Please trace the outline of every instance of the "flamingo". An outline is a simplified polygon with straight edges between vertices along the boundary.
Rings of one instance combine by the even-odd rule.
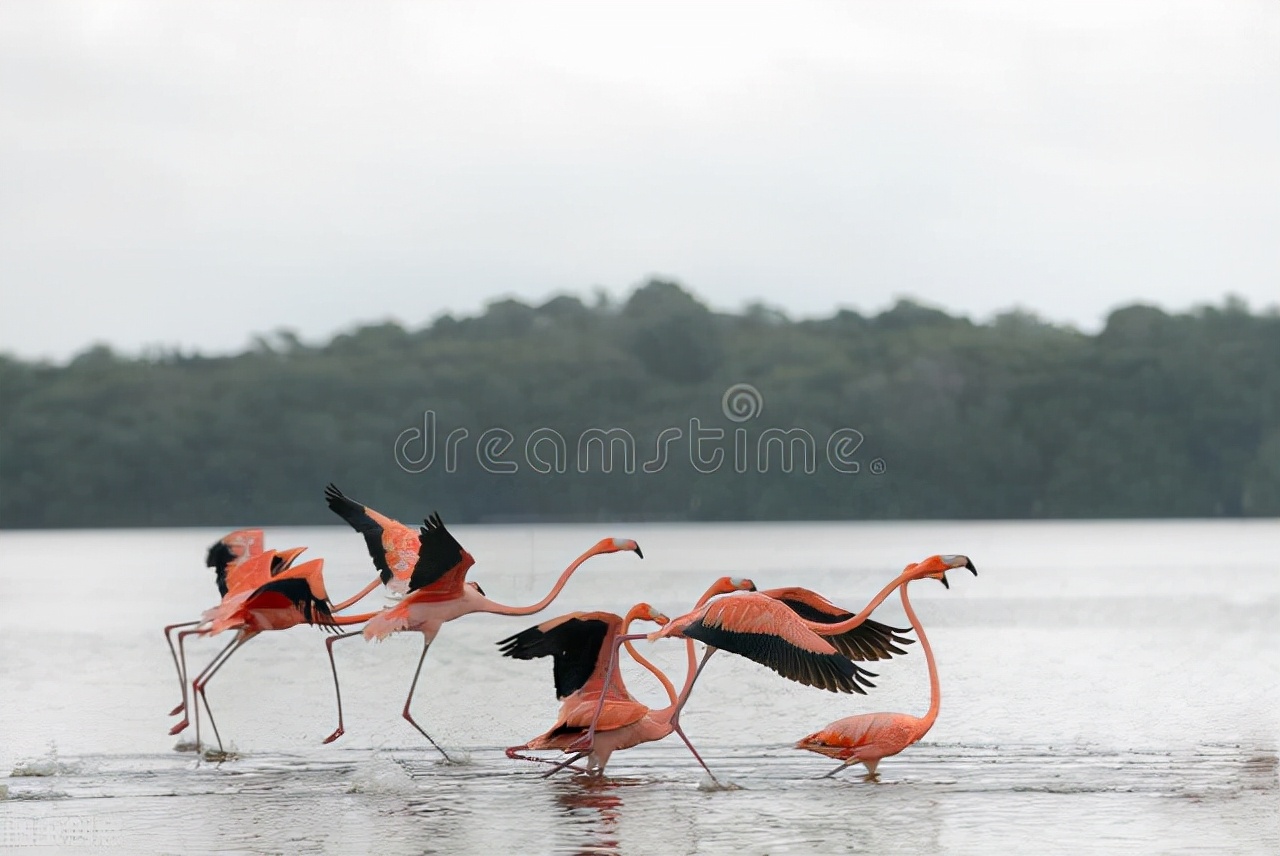
[[[867,713],[839,719],[796,742],[795,747],[842,760],[841,765],[825,775],[829,778],[852,764],[863,763],[867,771],[863,781],[878,781],[877,766],[883,758],[895,755],[918,741],[930,730],[939,713],[941,696],[935,660],[926,635],[909,601],[907,591],[909,583],[916,579],[931,578],[940,580],[949,588],[945,575],[948,569],[965,568],[977,575],[976,569],[968,557],[960,555],[936,555],[906,568],[899,586],[903,608],[920,641],[928,666],[931,700],[929,709],[922,719],[903,713]]]
[[[835,692],[866,694],[864,687],[875,687],[868,679],[877,675],[855,664],[852,660],[879,659],[905,653],[893,643],[912,641],[895,634],[905,632],[867,619],[871,608],[854,617],[812,591],[795,587],[758,592],[754,587],[737,595],[708,602],[706,596],[689,612],[647,636],[651,641],[668,636],[702,640],[708,647],[688,682],[689,691],[715,651],[722,648],[766,666],[790,680]],[[685,691],[672,716],[678,731],[678,718],[689,694]],[[595,737],[597,725],[594,721],[582,743],[590,746]],[[615,646],[614,661],[618,644],[627,640],[621,636]],[[597,720],[604,707],[597,708]],[[611,661],[608,674],[615,668]]]
[[[284,569],[255,587],[232,588],[221,604],[205,612],[202,619],[209,624],[207,632],[211,636],[232,628],[237,631],[235,638],[193,682],[192,689],[204,705],[221,752],[222,744],[205,692],[207,684],[226,661],[243,645],[262,632],[287,629],[305,623],[332,629],[343,623],[351,623],[353,619],[334,617],[322,575],[324,560],[317,558],[297,566]],[[199,717],[197,708],[197,746],[199,746]]]
[[[224,589],[222,603],[239,596],[244,592],[250,592],[290,567],[292,563],[306,548],[293,548],[288,550],[260,552],[227,564],[221,576],[219,588]],[[187,671],[185,655],[185,640],[192,635],[211,635],[207,619],[203,618],[193,623],[196,627],[177,633],[178,651],[175,660],[179,673],[183,695],[181,703],[171,711],[170,715],[184,714],[183,719],[169,730],[171,735],[180,733],[190,724],[187,714]],[[225,648],[211,661],[210,667],[226,652]],[[219,548],[215,545],[211,550],[211,554]],[[203,670],[196,678],[205,675]]]
[[[506,748],[508,758],[536,761],[545,760],[520,754],[521,750],[568,749],[584,732],[599,702],[604,698],[606,709],[601,734],[613,729],[635,726],[648,716],[650,709],[629,694],[619,671],[605,686],[604,677],[614,638],[627,632],[634,621],[641,620],[664,624],[670,619],[645,602],[632,607],[624,617],[610,612],[576,612],[556,617],[498,642],[504,656],[525,660],[547,656],[553,656],[556,696],[562,703],[557,721],[550,730],[522,745]],[[658,678],[674,703],[675,691],[665,676],[645,658],[633,655]],[[611,749],[601,754],[593,752],[588,764],[602,772]],[[569,763],[586,754],[580,751]]]
[[[324,493],[329,508],[341,517],[354,529],[363,535],[370,555],[379,573],[379,580],[392,592],[402,595],[406,593],[419,554],[419,539],[417,530],[375,511],[348,497],[335,485],[331,483],[326,486]],[[355,602],[370,593],[377,584],[376,579],[349,602]]]
[[[643,633],[628,638],[627,630],[632,620],[647,619],[666,625],[667,617],[655,614],[648,604],[637,604],[623,620],[610,613],[591,613],[586,621],[577,613],[549,621],[500,642],[505,655],[523,659],[554,654],[558,696],[564,699],[556,726],[523,746],[508,748],[507,757],[543,760],[517,754],[522,749],[557,749],[577,753],[545,774],[550,776],[587,754],[587,771],[602,775],[612,752],[661,739],[676,731],[714,782],[714,776],[673,717],[691,685],[697,660],[692,641],[687,641],[688,665],[685,685],[679,696],[667,676],[634,649],[629,638],[643,638]],[[652,710],[630,697],[619,674],[614,674],[614,657],[619,646],[625,646],[633,658],[661,682],[671,704],[662,710]],[[756,589],[749,579],[723,576],[714,582],[698,601],[699,607],[715,595]],[[581,687],[565,698],[566,693],[577,684],[575,677],[584,675]],[[584,746],[583,738],[594,722],[597,728]],[[606,726],[600,730],[598,720],[605,719]]]
[[[518,616],[535,614],[550,605],[576,570],[591,557],[602,554],[629,551],[643,559],[642,550],[634,540],[610,538],[602,539],[572,562],[562,573],[546,596],[532,605],[520,607],[501,604],[487,598],[478,584],[466,580],[466,573],[475,560],[447,530],[438,514],[433,513],[420,528],[416,563],[410,576],[407,595],[393,607],[357,618],[369,620],[362,632],[366,640],[383,639],[394,632],[413,631],[422,633],[424,644],[401,715],[448,761],[453,761],[411,716],[410,707],[422,666],[430,646],[444,624],[467,614],[479,612]],[[357,635],[353,632],[330,637],[326,643],[334,677],[339,715],[337,729],[322,742],[330,743],[344,734],[341,700],[333,648],[334,642]]]
[[[206,556],[206,566],[215,569],[215,579],[221,597],[227,594],[227,572],[244,559],[260,554],[263,550],[264,536],[262,529],[240,529],[227,534],[210,546]],[[171,634],[175,629],[198,626],[201,621],[195,620],[164,626],[163,631],[179,678],[183,701],[169,713],[175,716],[184,709],[186,704],[186,679],[184,667],[179,661]]]

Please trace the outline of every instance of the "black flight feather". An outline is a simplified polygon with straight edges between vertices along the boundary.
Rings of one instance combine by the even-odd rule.
[[[363,535],[370,555],[384,585],[388,584],[393,576],[387,560],[383,539],[383,527],[368,514],[364,506],[343,494],[334,484],[330,483],[325,487],[325,497],[329,508],[340,516],[354,529]]]

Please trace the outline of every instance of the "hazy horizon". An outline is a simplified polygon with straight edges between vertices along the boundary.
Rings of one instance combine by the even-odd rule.
[[[1113,307],[1142,301],[1175,313],[1237,295],[1256,311],[1275,304],[1280,280],[1280,110],[1280,5],[1262,2],[837,4],[467,3],[328,5],[294,3],[0,2],[0,230],[0,351],[62,360],[99,341],[128,354],[153,346],[222,354],[243,349],[255,333],[291,328],[306,342],[388,318],[415,328],[446,312],[467,316],[506,296],[537,304],[558,293],[622,295],[652,276],[674,279],[719,312],[762,301],[797,317],[820,317],[843,307],[874,315],[903,296],[981,321],[1013,308],[1090,332]]]

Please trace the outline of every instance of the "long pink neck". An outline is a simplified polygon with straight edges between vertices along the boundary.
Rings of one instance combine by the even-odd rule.
[[[375,577],[368,585],[350,598],[332,607],[332,611],[338,612],[350,607],[361,600],[375,589],[379,585],[381,581],[380,577]]]
[[[907,590],[908,586],[904,583],[901,587],[901,598],[904,609],[909,620],[917,635],[926,658],[930,681],[931,704],[925,716],[920,720],[916,737],[917,741],[930,729],[936,720],[940,707],[940,687],[936,665],[930,644],[922,626],[908,599]]]
[[[561,575],[545,598],[533,605],[522,607],[517,607],[500,604],[487,599],[487,606],[479,611],[507,615],[527,615],[536,613],[544,609],[552,603],[564,587],[569,579],[582,563],[593,556],[598,555],[599,550],[595,546],[581,555],[563,571]]]
[[[838,635],[853,629],[861,625],[884,601],[895,590],[910,579],[905,572],[897,577],[879,592],[857,615],[836,624],[826,624],[809,621],[804,622],[810,629],[822,636]]]
[[[650,661],[639,653],[629,639],[622,643],[633,659],[657,678],[662,685],[668,697],[670,704],[675,705],[677,696],[674,686],[664,673]],[[630,615],[622,629],[622,635],[628,635],[631,622]],[[613,643],[610,639],[606,644],[611,649]]]

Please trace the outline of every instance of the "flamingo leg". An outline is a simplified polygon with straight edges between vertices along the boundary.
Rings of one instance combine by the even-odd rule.
[[[521,754],[521,750],[529,749],[526,743],[525,745],[509,747],[504,751],[508,758],[540,763],[544,763],[561,764],[553,759],[543,758]],[[585,768],[571,766],[571,762],[581,758],[584,753],[579,753],[570,759],[570,768],[578,772],[588,772]]]
[[[613,675],[617,668],[620,648],[625,642],[638,639],[647,638],[645,634],[618,635],[615,639],[604,680],[601,696],[586,735],[574,744],[589,751],[592,747],[595,733],[606,700]]]
[[[225,752],[205,693],[205,687],[214,675],[236,651],[256,635],[256,632],[241,631],[237,638],[219,655],[220,660],[206,669],[204,673],[196,678],[192,685],[193,692],[199,695],[199,699],[203,704],[218,743],[219,752]],[[197,708],[196,713],[196,732],[197,751],[201,745],[199,737],[200,731],[199,712]]]
[[[342,611],[348,608],[361,600],[375,589],[381,582],[380,577],[375,577],[373,581],[350,598],[335,605],[330,610],[335,613]]]
[[[186,637],[193,635],[198,635],[202,632],[198,628],[194,630],[186,630],[178,633],[178,650],[175,656],[175,662],[180,678],[182,694],[182,700],[180,704],[170,711],[169,715],[176,715],[185,711],[187,706],[187,671],[184,645]],[[184,721],[180,723],[181,727],[175,726],[176,730],[171,730],[170,734],[175,734],[187,725],[186,718],[184,715]],[[175,625],[172,627],[178,627],[184,625]]]
[[[680,731],[678,724],[681,711],[689,696],[694,685],[710,658],[718,649],[708,646],[694,675],[682,697],[678,700],[671,718],[671,724],[675,730]]]
[[[199,625],[200,621],[191,621],[171,625],[164,627],[164,634],[179,678],[182,697],[181,703],[171,711],[169,715],[176,715],[184,710],[186,705],[186,690],[185,661],[180,663],[171,635],[172,631],[179,628]]]
[[[542,778],[548,778],[558,772],[566,768],[571,768],[578,771],[585,772],[590,772],[590,770],[580,770],[582,768],[572,767],[572,764],[587,754],[585,750],[576,753],[566,760],[561,762],[553,762],[548,760],[547,762],[555,764],[554,768],[543,774]],[[527,760],[545,760],[543,759],[536,759],[530,758]]]
[[[823,775],[821,778],[828,778],[834,776],[842,771],[852,764],[857,763],[856,759],[852,758],[843,762],[838,767]]]
[[[183,692],[183,704],[170,713],[184,712],[183,719],[169,730],[170,735],[176,735],[188,727],[190,723],[189,716],[193,710],[197,721],[197,747],[199,746],[198,729],[199,710],[197,705],[188,705],[186,682],[185,638],[191,635],[197,635],[202,632],[198,630],[189,630],[178,633],[178,647],[182,673],[184,681]],[[236,643],[234,639],[223,648],[197,676],[197,681],[212,667],[219,662],[222,657]]]
[[[707,773],[710,778],[717,786],[722,785],[703,760],[683,731],[677,724],[673,730],[677,733],[696,759]]]
[[[338,715],[338,724],[335,731],[323,740],[324,745],[330,743],[342,736],[344,732],[342,705],[339,683],[333,651],[333,646],[336,641],[354,636],[360,635],[362,631],[357,630],[326,638],[326,647],[331,665],[334,681]]]
[[[432,746],[436,748],[447,761],[452,763],[453,759],[431,738],[411,716],[410,707],[413,696],[421,669],[431,642],[424,637],[424,646],[402,713],[403,718],[422,734]]]

